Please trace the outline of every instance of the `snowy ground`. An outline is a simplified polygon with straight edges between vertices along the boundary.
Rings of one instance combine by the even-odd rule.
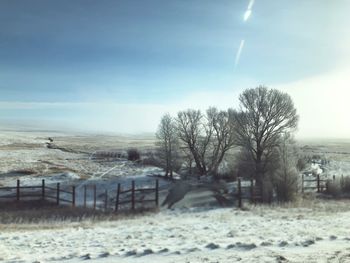
[[[43,225],[0,225],[0,261],[9,262],[79,262],[85,260],[100,262],[246,262],[350,262],[350,201],[304,201],[300,204],[287,207],[247,206],[247,212],[231,208],[204,208],[203,203],[213,205],[213,199],[209,200],[207,192],[199,192],[175,205],[175,209],[171,211],[163,209],[159,213],[137,218],[95,223],[87,221],[79,223],[59,222],[43,223]],[[152,137],[143,139],[112,136],[70,135],[59,133],[19,132],[0,132],[0,185],[14,185],[17,178],[24,184],[40,184],[41,179],[47,179],[47,184],[60,182],[64,185],[74,184],[78,186],[78,204],[81,200],[81,191],[84,184],[97,184],[99,188],[110,190],[110,195],[115,196],[116,184],[120,182],[128,186],[133,178],[144,184],[153,185],[155,179],[146,175],[161,173],[158,168],[133,165],[128,162],[103,162],[91,160],[89,156],[95,151],[121,149],[135,146],[146,150],[154,144]],[[306,150],[310,154],[324,154],[330,161],[329,172],[347,175],[350,170],[350,143],[334,142],[321,144],[311,142]],[[61,147],[70,150],[48,149],[45,144],[48,137],[53,137],[56,144]],[[186,208],[198,205],[202,208]],[[160,186],[166,186],[167,182],[163,181]]]
[[[18,227],[0,226],[3,229],[0,234],[0,258],[6,262],[80,262],[88,259],[93,262],[243,262],[350,262],[350,202],[316,201],[297,207],[266,207],[262,206],[250,207],[245,211],[234,209],[214,209],[210,210],[186,209],[164,210],[157,214],[111,222],[68,224],[59,223],[48,230],[32,229],[27,225]]]
[[[324,159],[330,162],[326,165],[326,169],[323,174],[324,176],[329,178],[329,179],[333,178],[333,174],[335,177],[346,176],[350,176],[350,139],[337,139],[319,140],[315,139],[313,140],[300,140],[299,144],[301,148],[301,152],[306,155],[311,157],[314,155],[320,156],[323,160]]]
[[[0,172],[2,177],[16,176],[31,172],[31,177],[36,176],[42,176],[55,175],[65,173],[75,174],[80,178],[102,177],[109,176],[127,176],[140,175],[141,170],[135,166],[131,167],[122,163],[92,161],[90,157],[95,151],[104,150],[108,151],[123,150],[134,147],[138,144],[138,149],[144,150],[151,146],[151,140],[129,139],[118,136],[106,136],[103,141],[102,136],[91,136],[71,135],[56,133],[22,132],[8,132],[0,131]],[[54,144],[68,151],[64,151],[57,149],[49,149],[45,146],[48,141],[48,137],[54,138]],[[111,171],[107,174],[106,175],[106,171]],[[116,169],[112,168],[117,165]]]
[[[155,143],[152,138],[116,136],[76,135],[54,132],[24,132],[2,131],[0,135],[0,186],[16,186],[16,180],[20,179],[22,186],[35,185],[40,185],[43,178],[46,182],[46,186],[55,188],[57,183],[61,183],[61,189],[71,191],[72,184],[76,186],[76,203],[82,206],[84,195],[84,186],[87,186],[88,205],[92,205],[93,199],[93,185],[97,185],[97,205],[105,201],[105,190],[108,190],[109,205],[114,207],[116,195],[117,184],[121,182],[122,188],[131,188],[131,180],[136,180],[136,186],[155,188],[155,178],[150,176],[162,174],[163,170],[156,167],[139,165],[125,160],[107,159],[98,160],[90,158],[95,151],[124,151],[130,147],[136,147],[141,150],[149,149]],[[49,149],[46,144],[49,137],[54,139],[54,143],[61,149]],[[170,182],[160,179],[160,188],[162,189]],[[1,191],[0,195],[15,195],[14,191]],[[60,197],[71,201],[71,196],[62,193]],[[53,191],[52,196],[57,196]]]

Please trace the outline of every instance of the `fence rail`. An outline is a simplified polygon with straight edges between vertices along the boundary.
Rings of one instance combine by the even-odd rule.
[[[304,190],[308,190],[309,189],[314,190],[318,193],[320,193],[324,191],[327,191],[327,182],[332,181],[329,179],[321,179],[319,174],[317,175],[315,179],[305,179],[305,177],[303,173],[302,176],[302,181],[301,183],[302,193],[304,193]],[[335,177],[334,174],[332,179],[334,182],[335,178]],[[311,182],[311,186],[310,184]]]
[[[253,203],[255,203],[262,200],[262,193],[260,188],[255,184],[253,179],[250,180],[250,185],[248,186],[242,186],[242,183],[241,178],[238,178],[237,181],[237,192],[235,196],[236,196],[239,208],[242,208],[243,204],[243,200],[248,200]]]
[[[79,205],[84,208],[111,210],[118,211],[122,209],[129,209],[134,210],[141,205],[153,203],[157,206],[159,206],[159,180],[156,178],[154,187],[136,187],[134,179],[131,181],[130,187],[124,187],[118,182],[116,191],[113,191],[115,199],[113,198],[109,199],[110,196],[113,196],[108,194],[108,190],[102,189],[104,193],[99,195],[100,199],[98,201],[97,189],[97,185],[84,185],[79,194],[80,199]],[[77,196],[76,186],[69,186],[63,190],[59,182],[54,188],[52,185],[47,186],[45,180],[42,180],[42,185],[27,186],[29,185],[21,186],[20,180],[17,180],[17,185],[14,187],[0,187],[0,192],[12,190],[12,192],[5,195],[0,195],[0,199],[21,201],[25,198],[36,198],[42,200],[46,200],[55,201],[57,205],[63,204],[70,205],[73,207],[77,206]],[[250,180],[250,185],[242,184],[241,178],[238,178],[237,183],[237,187],[234,194],[237,206],[241,208],[244,200],[248,200],[253,203],[262,200],[262,190],[255,184],[254,180]],[[37,190],[34,192],[28,192],[28,190]]]
[[[30,186],[26,185],[22,187],[20,181],[18,179],[15,187],[0,187],[0,191],[5,191],[14,190],[16,191],[15,195],[11,194],[5,195],[0,195],[0,199],[9,199],[13,198],[17,201],[21,201],[21,199],[29,197],[37,198],[43,200],[48,198],[55,199],[57,204],[59,205],[60,201],[69,203],[75,206],[75,186],[72,186],[72,191],[60,189],[60,183],[56,183],[56,188],[47,186],[45,184],[44,178],[41,185],[34,185]],[[64,193],[72,196],[70,200],[60,198],[60,193]],[[48,194],[48,191],[55,191],[56,195],[54,196]],[[38,190],[34,192],[29,192],[28,190]]]
[[[120,206],[121,205],[126,204],[130,204],[132,210],[134,210],[136,206],[137,203],[154,202],[157,207],[159,204],[159,181],[160,180],[156,179],[154,188],[138,188],[138,190],[135,186],[135,181],[131,181],[131,188],[123,190],[122,190],[120,182],[117,187],[116,203],[115,204],[115,210],[118,211]],[[142,193],[150,193],[154,192],[154,199],[136,199],[136,194],[137,192]],[[130,199],[124,200],[119,200],[121,199],[123,195],[129,194],[130,192],[131,196]]]
[[[0,200],[3,199],[8,202],[12,199],[19,202],[29,197],[33,199],[56,201],[57,206],[63,203],[68,204],[75,208],[76,204],[77,196],[76,186],[68,186],[72,190],[62,189],[60,183],[56,183],[56,187],[46,185],[44,178],[41,185],[36,185],[30,186],[26,185],[22,186],[20,180],[17,180],[16,186],[12,187],[0,187],[0,193],[3,191],[12,191],[12,192],[0,195]],[[151,188],[136,188],[134,179],[131,183],[131,188],[123,190],[121,188],[121,184],[118,184],[115,198],[117,199],[113,205],[108,198],[108,190],[104,188],[104,197],[102,201],[102,207],[105,211],[108,210],[111,204],[115,211],[119,210],[121,205],[125,205],[130,204],[131,209],[135,209],[137,204],[154,202],[157,207],[159,203],[159,182],[157,178],[155,182],[155,187]],[[82,206],[85,208],[93,208],[94,210],[98,208],[97,188],[95,184],[92,187],[92,196],[90,200],[88,200],[88,192],[89,188],[84,184],[83,193],[83,202]],[[149,196],[138,199],[137,193],[148,194],[152,194],[154,191],[154,199],[150,198]],[[88,205],[88,203],[92,203],[92,207]]]

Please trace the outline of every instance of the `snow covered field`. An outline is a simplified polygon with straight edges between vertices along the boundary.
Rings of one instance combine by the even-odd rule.
[[[97,204],[104,201],[105,190],[108,190],[108,197],[110,204],[114,206],[116,196],[117,184],[121,183],[122,187],[126,187],[130,188],[131,180],[136,180],[136,186],[141,185],[144,187],[154,187],[155,183],[155,178],[149,176],[152,175],[162,174],[163,170],[156,167],[139,165],[125,160],[95,160],[91,158],[94,152],[99,151],[124,151],[130,147],[136,147],[142,150],[148,149],[154,142],[152,138],[116,136],[78,135],[55,132],[24,132],[2,131],[0,134],[0,186],[16,186],[16,179],[20,179],[22,186],[31,185],[41,185],[42,178],[46,180],[46,185],[55,188],[58,181],[61,185],[61,189],[71,190],[72,185],[76,185],[76,202],[79,206],[83,204],[84,191],[83,185],[88,186],[88,206],[92,201],[92,197],[93,193],[92,186],[97,185]],[[55,144],[60,148],[58,149],[47,148],[48,138],[53,138]],[[160,188],[170,183],[164,180],[160,180]],[[10,195],[10,192],[2,191],[0,195]],[[70,200],[72,197],[67,198],[62,194],[63,198]]]
[[[202,209],[184,209],[164,210],[159,213],[132,219],[127,219],[111,222],[92,223],[88,222],[78,223],[60,223],[44,226],[52,229],[42,229],[28,225],[18,226],[0,226],[2,230],[0,234],[0,259],[6,262],[80,262],[88,259],[93,262],[235,262],[350,262],[350,202],[336,201],[311,201],[296,207],[271,207],[263,206],[249,207],[246,212],[231,208],[206,210]]]
[[[94,222],[84,221],[79,223],[61,222],[45,222],[41,225],[13,224],[0,225],[0,261],[9,262],[80,262],[86,260],[94,262],[265,262],[350,262],[350,201],[305,200],[287,207],[251,206],[245,201],[246,211],[233,208],[191,207],[195,204],[209,204],[208,193],[202,192],[176,204],[174,210],[161,209],[160,213],[115,221]],[[152,138],[145,139],[110,136],[73,135],[58,133],[32,132],[16,132],[9,131],[0,133],[0,185],[13,185],[18,177],[23,184],[38,184],[45,178],[48,184],[58,182],[69,185],[96,184],[100,187],[108,189],[115,197],[116,183],[121,182],[129,185],[131,179],[136,179],[145,184],[154,182],[154,178],[146,175],[162,173],[158,168],[130,164],[130,162],[106,162],[94,161],[89,158],[94,151],[117,150],[135,147],[142,149],[150,149],[154,142]],[[331,161],[328,167],[330,175],[350,174],[350,144],[340,142],[327,144],[310,143],[305,152],[325,156]],[[70,151],[46,148],[47,137],[53,137],[55,144]],[[160,184],[166,186],[167,181]],[[161,194],[161,202],[165,194]]]
[[[105,162],[91,161],[91,154],[99,150],[124,150],[137,145],[137,149],[147,149],[155,142],[150,139],[131,138],[116,136],[104,136],[106,137],[90,135],[73,135],[61,133],[21,132],[8,132],[1,131],[0,136],[0,172],[4,178],[7,175],[18,176],[22,172],[31,172],[30,177],[44,175],[71,174],[74,178],[74,174],[79,178],[83,178],[100,177],[104,174],[108,176],[130,176],[139,175],[145,170],[134,166],[131,167],[122,163]],[[66,151],[58,149],[49,149],[46,145],[49,137],[54,138],[54,143]],[[117,165],[116,169],[111,169]],[[107,174],[108,170],[112,170]]]

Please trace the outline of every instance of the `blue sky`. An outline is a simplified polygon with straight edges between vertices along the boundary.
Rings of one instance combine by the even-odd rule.
[[[17,120],[23,122],[91,130],[122,132],[133,132],[154,131],[161,114],[166,111],[175,112],[179,109],[192,107],[205,108],[207,104],[225,107],[232,105],[226,97],[230,95],[233,107],[240,90],[262,84],[272,87],[283,87],[287,85],[289,90],[294,90],[289,84],[345,70],[349,64],[349,20],[347,16],[350,4],[347,0],[330,1],[326,0],[291,1],[283,0],[255,0],[252,6],[252,14],[246,22],[243,17],[250,0],[176,0],[168,1],[66,0],[55,1],[39,0],[22,1],[16,0],[0,0],[0,117],[2,121]],[[241,40],[245,42],[237,67],[235,61]],[[333,136],[331,131],[324,136]],[[198,100],[206,101],[202,105]]]

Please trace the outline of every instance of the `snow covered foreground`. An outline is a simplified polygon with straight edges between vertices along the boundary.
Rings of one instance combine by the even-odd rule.
[[[259,206],[249,207],[247,211],[241,211],[233,208],[208,210],[188,209],[163,210],[158,214],[110,222],[93,223],[89,222],[52,225],[52,229],[32,229],[27,226],[4,227],[0,225],[0,261],[11,262],[79,262],[87,260],[93,262],[249,262],[350,262],[350,202],[334,202],[328,201],[324,204],[319,201],[316,205],[308,205],[304,207],[288,208]]]

